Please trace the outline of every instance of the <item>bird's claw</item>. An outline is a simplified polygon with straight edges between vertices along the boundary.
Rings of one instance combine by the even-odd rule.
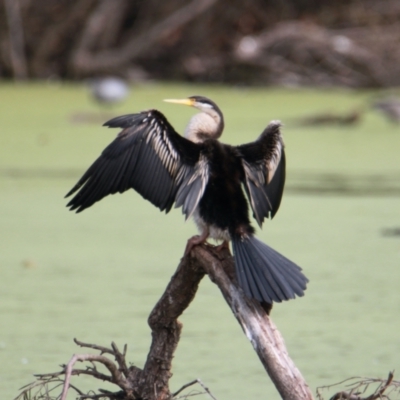
[[[187,256],[195,246],[200,244],[204,243],[205,239],[202,239],[199,235],[195,235],[197,236],[194,236],[187,241],[187,244],[185,249],[184,256]]]
[[[196,235],[190,238],[187,242],[186,248],[185,249],[184,256],[187,256],[193,248],[194,247],[200,244],[207,244],[206,241],[207,238],[209,233],[208,234],[208,230],[206,230],[200,235]]]

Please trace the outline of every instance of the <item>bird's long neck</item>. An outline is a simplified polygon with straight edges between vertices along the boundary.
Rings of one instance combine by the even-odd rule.
[[[207,139],[217,139],[221,136],[224,126],[224,121],[222,115],[213,110],[209,110],[206,112],[201,112],[193,116],[190,120],[185,130],[184,136],[188,139],[196,143],[200,143],[205,141]]]

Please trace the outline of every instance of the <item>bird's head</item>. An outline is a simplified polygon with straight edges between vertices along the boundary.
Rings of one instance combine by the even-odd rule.
[[[207,139],[217,139],[221,136],[224,126],[223,114],[217,105],[211,100],[203,96],[191,96],[185,99],[165,99],[164,101],[177,104],[187,105],[199,109],[200,113],[193,116],[186,128],[185,133],[185,137],[194,142],[202,142]]]

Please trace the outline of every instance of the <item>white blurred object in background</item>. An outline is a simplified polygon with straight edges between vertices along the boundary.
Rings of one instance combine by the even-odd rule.
[[[126,99],[129,93],[129,88],[127,84],[123,79],[116,77],[105,77],[103,78],[94,78],[89,81],[92,96],[95,100],[97,102],[103,105],[113,105],[121,102]]]

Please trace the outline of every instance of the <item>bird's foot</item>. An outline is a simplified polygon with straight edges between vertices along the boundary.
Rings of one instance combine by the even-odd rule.
[[[193,248],[194,247],[205,242],[205,239],[202,239],[201,236],[197,235],[195,236],[194,236],[187,241],[187,244],[185,249],[184,256],[187,256]]]
[[[184,256],[187,256],[193,248],[194,247],[200,244],[206,243],[205,242],[208,236],[208,232],[206,231],[199,235],[194,236],[187,241],[187,244],[185,249]]]

